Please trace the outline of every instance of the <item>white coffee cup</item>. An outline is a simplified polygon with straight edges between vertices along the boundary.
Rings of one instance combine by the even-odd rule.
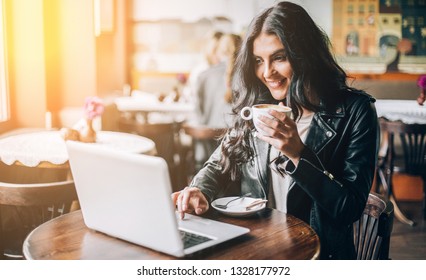
[[[285,112],[289,117],[291,113],[291,108],[286,106],[281,106],[273,104],[256,104],[258,105],[254,105],[251,107],[245,107],[241,110],[240,115],[244,120],[258,120],[258,118],[262,115],[271,118],[273,117],[267,112],[270,110],[275,110],[281,112]],[[257,121],[253,121],[256,128],[258,132],[262,131],[256,125]]]

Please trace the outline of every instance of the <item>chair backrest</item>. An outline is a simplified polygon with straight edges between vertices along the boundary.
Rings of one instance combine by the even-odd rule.
[[[183,124],[182,127],[185,133],[186,134],[197,140],[216,140],[223,136],[226,133],[227,129],[225,128],[213,128],[205,126],[199,125]]]
[[[390,239],[393,227],[394,208],[392,202],[385,199],[379,195],[374,193],[370,193],[363,213],[360,219],[353,224],[354,242],[358,260],[385,259],[389,259],[389,251]]]
[[[172,163],[174,154],[176,153],[176,133],[178,124],[173,122],[165,123],[143,123],[139,122],[135,119],[131,118],[125,118],[121,117],[119,121],[119,131],[124,132],[131,133],[146,137],[154,141],[158,155],[158,156],[162,157],[170,164]]]
[[[77,195],[75,189],[73,180],[66,181],[31,184],[22,184],[4,183],[0,182],[0,205],[21,206],[42,206],[73,201],[77,199]]]
[[[386,163],[392,173],[393,169],[395,156],[395,136],[399,137],[402,147],[404,162],[404,173],[412,175],[426,177],[426,124],[408,124],[398,121],[389,121],[385,119],[380,119],[380,125],[381,131],[387,134],[388,151]]]
[[[220,142],[220,138],[226,133],[227,129],[225,128],[214,128],[202,125],[191,124],[189,123],[185,123],[181,126],[183,130],[186,135],[190,136],[191,140],[191,144],[190,149],[186,151],[185,159],[185,172],[188,179],[190,181],[194,174],[195,175],[218,146]]]
[[[175,129],[175,123],[171,122],[163,123],[141,123],[135,119],[129,118],[123,118],[123,117],[119,119],[119,130],[123,132],[133,133],[150,138],[151,137],[155,137],[159,135],[169,134],[173,134]]]
[[[124,132],[131,133],[146,137],[154,141],[156,148],[156,155],[165,159],[169,167],[170,174],[174,191],[184,187],[180,184],[183,180],[179,171],[179,162],[175,159],[179,157],[179,152],[181,148],[180,140],[178,134],[181,123],[177,122],[157,123],[142,123],[134,118],[121,117],[118,124],[120,132]]]
[[[6,241],[6,230],[13,228],[17,228],[17,234],[12,237],[22,243],[26,235],[33,229],[39,225],[53,218],[69,212],[71,207],[72,202],[78,199],[72,179],[67,181],[31,184],[17,184],[0,182],[0,259],[5,257],[4,253],[7,246]],[[16,216],[17,219],[11,218]]]

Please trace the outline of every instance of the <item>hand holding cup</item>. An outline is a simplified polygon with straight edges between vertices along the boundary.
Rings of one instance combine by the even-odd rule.
[[[250,107],[245,107],[241,110],[240,115],[244,120],[253,120],[254,125],[257,131],[261,133],[263,131],[258,127],[257,122],[260,116],[265,116],[270,118],[274,118],[267,112],[270,110],[275,110],[281,112],[285,112],[289,117],[291,113],[291,108],[286,106],[281,106],[273,104],[258,104]]]

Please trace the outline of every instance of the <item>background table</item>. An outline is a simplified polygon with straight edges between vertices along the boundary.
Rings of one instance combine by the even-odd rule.
[[[308,259],[319,258],[320,246],[319,238],[311,227],[299,219],[273,209],[266,209],[253,217],[241,218],[226,217],[211,209],[208,217],[221,221],[247,227],[251,230],[248,234],[204,250],[188,257],[188,259]],[[119,260],[142,259],[174,259],[174,257],[114,238],[87,228],[84,223],[81,211],[76,211],[50,221],[36,228],[26,239],[23,248],[25,259],[40,259],[44,260],[61,259],[110,259]]]
[[[118,97],[114,100],[118,110],[121,112],[134,114],[136,119],[140,116],[142,122],[180,122],[189,118],[191,118],[195,110],[194,104],[186,102],[160,102],[156,96],[152,94],[147,93],[143,94],[132,94],[132,96]]]
[[[17,164],[29,167],[61,167],[68,168],[68,154],[66,148],[65,142],[62,138],[59,131],[42,131],[40,132],[26,133],[10,136],[0,139],[0,160],[8,165]],[[155,152],[155,145],[153,141],[147,138],[140,136],[126,133],[107,131],[97,131],[97,142],[93,145],[102,145],[127,152],[136,153],[151,153]]]
[[[194,105],[189,103],[173,102],[164,102],[156,101],[151,99],[147,99],[140,97],[119,97],[115,99],[115,102],[119,111],[154,112],[187,113],[191,113],[194,109]]]
[[[410,124],[417,123],[422,124],[426,124],[426,106],[424,105],[422,106],[418,104],[416,100],[403,100],[391,99],[387,100],[383,99],[377,99],[375,104],[377,112],[378,117],[383,117],[391,121],[397,121],[399,120],[405,123]]]

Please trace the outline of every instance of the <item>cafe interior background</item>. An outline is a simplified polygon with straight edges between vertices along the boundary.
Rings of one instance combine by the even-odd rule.
[[[7,83],[2,80],[2,88],[8,89],[8,99],[2,96],[2,120],[0,131],[21,127],[39,127],[44,125],[46,111],[52,112],[52,127],[60,127],[59,112],[68,107],[79,107],[87,95],[95,95],[104,98],[122,91],[123,85],[130,84],[133,89],[161,92],[169,92],[176,81],[174,73],[188,73],[200,57],[203,35],[210,29],[214,28],[241,33],[255,13],[275,2],[258,0],[244,1],[233,0],[203,1],[146,1],[142,0],[128,1],[102,0],[98,1],[72,0],[57,1],[41,0],[29,1],[3,1],[7,48]],[[423,47],[422,60],[419,68],[407,69],[413,74],[398,75],[385,81],[385,63],[367,63],[357,62],[357,56],[347,56],[343,63],[352,73],[361,75],[359,82],[373,95],[385,98],[399,97],[408,99],[419,93],[415,82],[416,74],[425,73],[424,29],[423,25],[421,40],[417,45]],[[339,25],[333,25],[333,1],[308,1],[297,1],[305,6],[315,20],[332,38]],[[358,56],[363,56],[365,60],[381,61],[377,41],[368,46],[368,56],[361,52]],[[372,12],[377,22],[379,18],[379,4],[392,1],[377,1],[367,1],[376,7]],[[102,4],[102,11],[95,11],[93,2]],[[380,32],[402,36],[401,32],[381,30]],[[343,5],[352,1],[334,1]],[[344,40],[343,34],[336,42]],[[355,60],[351,65],[345,60]],[[11,110],[7,115],[5,109]]]
[[[70,127],[81,118],[85,97],[96,96],[104,100],[105,110],[96,129],[119,131],[118,121],[123,115],[117,108],[116,98],[149,92],[157,96],[166,96],[182,88],[182,76],[187,78],[192,68],[201,60],[206,34],[215,30],[243,35],[251,18],[260,11],[278,1],[270,0],[112,0],[2,0],[1,15],[2,22],[0,48],[0,137],[24,131]],[[331,38],[336,56],[339,62],[352,78],[349,82],[356,87],[364,89],[378,99],[395,99],[414,100],[419,96],[418,77],[426,72],[426,52],[425,1],[373,0],[300,0],[295,2],[302,5]],[[418,186],[409,192],[400,195],[410,200],[421,200],[422,188]]]

